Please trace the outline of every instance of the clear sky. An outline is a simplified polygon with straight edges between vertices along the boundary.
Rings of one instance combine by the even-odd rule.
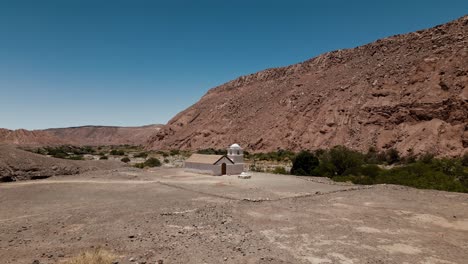
[[[239,76],[268,68],[293,64],[332,50],[355,47],[391,35],[409,32],[441,24],[468,14],[468,0],[384,1],[354,1],[346,0],[324,1],[302,0],[265,1],[225,0],[169,0],[165,1],[123,0],[0,0],[0,127],[13,129],[22,128],[33,129],[85,125],[113,125],[132,126],[156,123],[165,123],[176,114],[197,101],[207,90]]]

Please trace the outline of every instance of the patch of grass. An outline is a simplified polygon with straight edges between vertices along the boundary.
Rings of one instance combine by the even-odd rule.
[[[64,264],[111,264],[116,260],[116,256],[110,252],[100,248],[97,249],[85,252],[82,253],[64,262]]]

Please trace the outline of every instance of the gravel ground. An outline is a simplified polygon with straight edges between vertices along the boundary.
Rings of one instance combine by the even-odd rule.
[[[119,263],[156,263],[161,260],[165,263],[427,263],[465,263],[468,258],[468,195],[387,185],[367,187],[351,185],[335,185],[325,181],[319,182],[292,176],[254,173],[252,179],[244,180],[231,176],[215,177],[187,173],[180,169],[164,169],[142,170],[131,168],[121,168],[116,170],[98,171],[64,177],[53,177],[45,180],[4,183],[0,184],[0,263],[30,264],[35,260],[45,263],[59,263],[80,252],[94,247],[103,247],[119,255]]]

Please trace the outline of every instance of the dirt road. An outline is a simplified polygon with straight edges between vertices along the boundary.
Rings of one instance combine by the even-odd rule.
[[[123,168],[112,171],[89,172],[81,175],[49,178],[45,180],[0,184],[0,258],[2,263],[31,263],[36,259],[43,263],[59,263],[71,256],[93,247],[103,247],[117,253],[120,263],[155,263],[159,260],[169,263],[426,263],[465,263],[468,258],[468,195],[435,191],[427,191],[395,186],[380,186],[366,187],[339,185],[309,181],[292,176],[254,174],[252,179],[244,180],[229,176],[215,177],[186,173],[179,169],[159,169],[152,171]]]

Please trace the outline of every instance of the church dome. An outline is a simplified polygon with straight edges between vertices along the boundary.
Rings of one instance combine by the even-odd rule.
[[[230,148],[239,149],[241,148],[240,145],[239,145],[236,143],[235,143],[231,145]]]

